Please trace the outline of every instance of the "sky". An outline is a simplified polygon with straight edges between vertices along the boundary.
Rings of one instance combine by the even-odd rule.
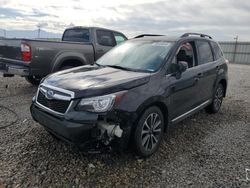
[[[49,35],[54,36],[59,36],[65,28],[73,26],[99,26],[114,29],[122,32],[129,37],[144,33],[149,33],[171,35],[180,35],[186,32],[200,32],[212,35],[216,40],[233,40],[237,34],[240,41],[250,41],[250,1],[246,0],[182,0],[127,0],[123,1],[117,0],[29,0],[0,0],[0,36],[5,35],[3,30],[7,30],[7,36],[13,29],[17,35],[24,30],[32,30],[35,34],[38,26]]]

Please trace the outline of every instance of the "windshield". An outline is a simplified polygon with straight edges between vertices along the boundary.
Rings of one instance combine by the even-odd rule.
[[[135,41],[128,41],[116,47],[107,53],[103,56],[96,62],[98,65],[107,66],[112,66],[116,68],[120,67],[123,68],[138,71],[154,72],[158,70],[161,66],[171,47],[172,47],[172,43],[168,42],[161,42]]]

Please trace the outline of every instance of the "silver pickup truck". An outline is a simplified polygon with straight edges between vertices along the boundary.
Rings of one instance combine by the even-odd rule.
[[[119,32],[107,29],[94,27],[73,27],[65,30],[61,41],[36,40],[28,39],[0,39],[0,72],[2,72],[4,77],[8,77],[18,75],[25,77],[27,81],[36,86],[44,76],[57,71],[88,64],[92,64],[100,57],[114,46],[126,40],[127,40],[126,36]]]

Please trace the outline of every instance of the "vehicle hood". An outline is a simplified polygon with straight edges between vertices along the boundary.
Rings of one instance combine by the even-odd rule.
[[[145,84],[149,81],[150,77],[150,73],[127,71],[114,68],[106,67],[93,66],[87,65],[89,66],[83,66],[63,71],[58,72],[50,75],[44,79],[43,83],[49,86],[53,86],[55,87],[72,91],[75,93],[75,98],[79,98],[83,97],[103,95],[129,89]]]

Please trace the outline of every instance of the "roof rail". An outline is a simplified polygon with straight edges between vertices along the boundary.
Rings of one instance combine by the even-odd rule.
[[[205,37],[203,38],[208,37],[210,39],[212,39],[212,37],[208,35],[200,33],[185,33],[180,37],[187,37],[191,35],[197,35],[201,37]]]
[[[147,36],[163,36],[165,35],[152,34],[143,34],[139,35],[133,38],[141,38]]]

